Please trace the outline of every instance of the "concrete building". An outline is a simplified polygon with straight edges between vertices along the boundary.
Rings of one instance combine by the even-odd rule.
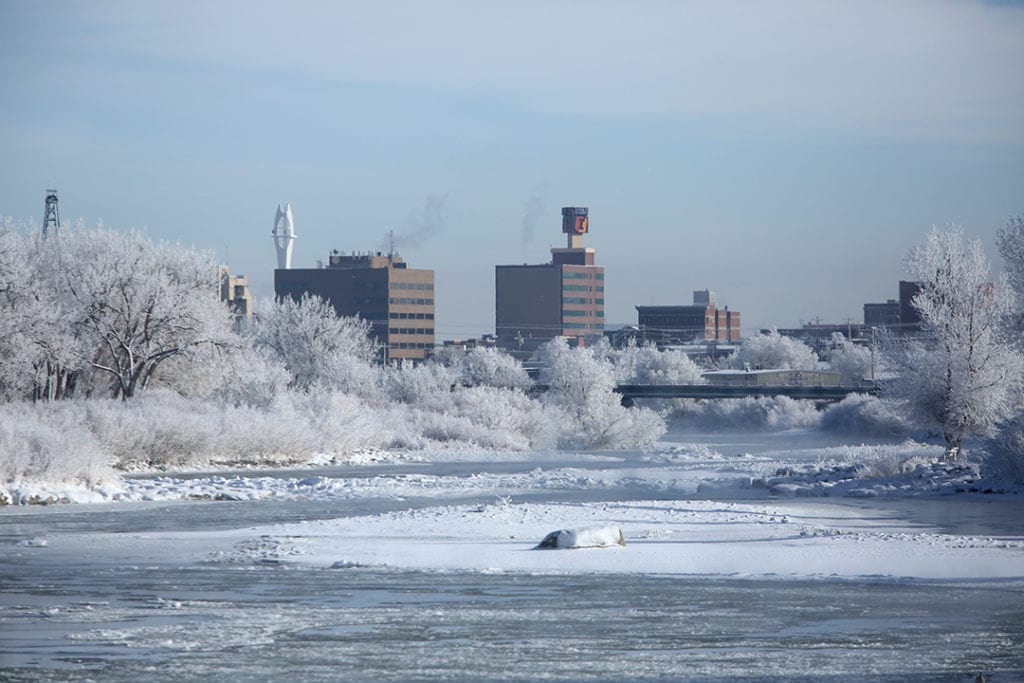
[[[435,291],[433,270],[410,268],[398,254],[364,253],[342,254],[336,250],[331,253],[326,267],[313,269],[275,269],[275,293],[278,298],[288,296],[298,299],[304,294],[315,294],[328,301],[340,316],[358,316],[372,323],[372,333],[383,346],[383,361],[388,362],[404,359],[422,360],[432,354],[435,341]]]
[[[740,313],[727,308],[717,309],[715,299],[715,292],[708,290],[698,290],[693,292],[693,305],[666,305],[636,306],[641,337],[646,341],[653,341],[660,346],[682,344],[698,341],[734,341],[740,338]]]
[[[567,337],[573,345],[585,345],[601,338],[604,330],[605,273],[603,267],[595,265],[596,249],[583,245],[583,236],[589,232],[588,208],[584,207],[567,207],[562,209],[562,232],[568,236],[566,248],[551,248],[552,262],[535,265],[497,265],[495,275],[495,308],[497,346],[521,357],[528,356],[542,343],[555,337]]]
[[[245,275],[231,275],[227,265],[218,266],[219,286],[219,299],[227,304],[235,319],[236,329],[243,330],[248,328],[253,312],[253,298]]]

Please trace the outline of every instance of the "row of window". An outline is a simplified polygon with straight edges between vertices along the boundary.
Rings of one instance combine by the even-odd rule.
[[[585,304],[592,303],[600,305],[604,304],[604,298],[590,299],[583,297],[562,297],[562,304]]]
[[[587,272],[577,272],[565,271],[563,274],[563,279],[591,279],[604,280],[604,272],[593,273]]]
[[[401,282],[390,282],[390,289],[400,289],[423,290],[433,291],[434,287],[433,283],[423,283]]]
[[[599,323],[590,324],[584,323],[577,323],[567,322],[563,324],[563,328],[568,329],[579,329],[583,330],[587,329],[598,330],[603,330],[604,326]]]
[[[581,285],[563,284],[562,289],[564,291],[584,292],[591,291],[604,292],[604,285],[599,285],[595,286]]]
[[[434,335],[434,328],[389,328],[389,334],[409,334]]]
[[[434,320],[434,313],[421,313],[389,312],[389,319],[421,319]]]
[[[586,317],[591,314],[591,311],[583,310],[563,310],[561,315],[571,317]],[[604,317],[604,313],[603,309],[598,311],[593,311],[592,314],[595,317]]]
[[[389,348],[394,349],[420,349],[433,348],[433,344],[405,342],[397,342],[389,344]]]
[[[434,299],[420,298],[392,297],[388,299],[390,304],[404,304],[427,305],[434,305]]]

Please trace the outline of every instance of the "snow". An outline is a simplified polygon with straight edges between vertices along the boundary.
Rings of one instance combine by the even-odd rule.
[[[536,549],[568,549],[591,548],[609,548],[617,546],[625,546],[625,540],[622,531],[616,526],[594,526],[577,529],[562,529],[553,531],[546,535],[536,547]]]
[[[966,465],[915,465],[900,473],[899,467],[937,448],[909,442],[901,445],[820,447],[817,462],[783,461],[778,452],[728,456],[705,444],[662,444],[655,449],[631,453],[519,454],[477,451],[414,453],[399,461],[382,454],[369,464],[328,467],[296,477],[292,471],[125,478],[123,485],[89,490],[68,488],[12,492],[22,502],[27,498],[122,503],[185,501],[214,506],[220,501],[280,501],[350,503],[353,507],[386,504],[388,511],[230,530],[106,535],[78,534],[71,543],[87,548],[130,547],[148,557],[178,560],[185,548],[196,562],[280,564],[341,569],[380,568],[438,571],[684,575],[826,579],[869,577],[978,580],[1024,578],[1024,536],[955,534],[893,514],[882,507],[857,506],[852,500],[940,496],[977,484],[977,469]],[[878,458],[898,472],[884,477],[860,477],[856,466],[836,463],[881,450],[888,455]],[[556,530],[556,547],[579,549],[569,553],[529,552]],[[60,547],[61,539],[32,538],[31,548]],[[980,492],[963,495],[987,498]]]

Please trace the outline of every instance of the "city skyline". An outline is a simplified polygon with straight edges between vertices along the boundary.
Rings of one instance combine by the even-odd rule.
[[[735,3],[517,3],[514,8],[456,3],[271,7],[68,3],[7,3],[0,10],[0,80],[6,94],[0,106],[0,214],[41,222],[46,188],[58,189],[62,220],[101,221],[118,229],[145,226],[151,236],[211,249],[260,296],[272,295],[275,254],[271,233],[277,204],[292,203],[295,226],[294,267],[312,267],[332,251],[386,250],[392,230],[398,250],[412,266],[437,272],[437,340],[494,333],[494,265],[541,262],[560,241],[560,207],[590,207],[590,245],[607,271],[607,324],[636,323],[635,305],[686,304],[693,290],[712,288],[721,304],[743,311],[743,334],[768,326],[862,318],[862,304],[896,298],[903,256],[936,225],[958,223],[983,241],[995,266],[994,236],[1010,216],[1024,212],[1024,88],[1017,65],[1024,62],[1024,10],[1014,2],[903,2],[897,7],[789,2],[772,9]],[[651,300],[651,292],[673,292],[675,298]]]

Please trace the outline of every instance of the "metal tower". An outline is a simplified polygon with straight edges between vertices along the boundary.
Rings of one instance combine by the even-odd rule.
[[[48,189],[45,204],[44,220],[42,229],[44,237],[51,226],[55,231],[60,227],[58,205],[57,191],[54,189]]]

